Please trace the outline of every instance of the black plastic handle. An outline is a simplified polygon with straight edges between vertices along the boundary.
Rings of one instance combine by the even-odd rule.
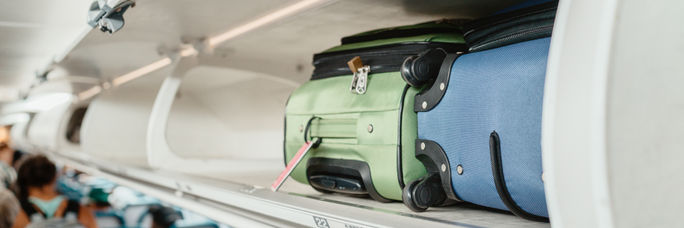
[[[501,154],[500,139],[499,134],[494,130],[490,135],[490,141],[489,139],[492,170],[492,172],[496,189],[500,198],[509,211],[518,216],[525,219],[537,221],[548,222],[549,220],[548,218],[532,214],[524,210],[517,205],[510,194],[507,188],[503,171]]]

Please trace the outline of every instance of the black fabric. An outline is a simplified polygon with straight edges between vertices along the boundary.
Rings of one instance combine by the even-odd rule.
[[[554,13],[559,1],[552,1],[534,6],[512,11],[506,13],[498,14],[490,16],[477,19],[463,25],[463,29],[466,36],[470,35],[475,31],[481,30],[482,28],[491,27],[496,25],[501,24],[515,20],[520,20],[526,18],[533,18],[533,16],[553,9]]]
[[[69,200],[67,203],[67,206],[65,212],[62,214],[65,215],[70,212],[74,212],[77,216],[79,215],[80,207],[80,203],[77,201],[73,200]]]
[[[154,205],[149,207],[149,213],[151,214],[154,225],[153,227],[171,227],[177,221],[183,219],[183,217],[181,213],[170,207],[163,206],[159,205]]]
[[[20,199],[19,202],[21,207],[24,212],[29,218],[30,219],[32,214],[39,213],[45,217],[45,215],[34,208],[33,204],[28,201],[28,199]]]
[[[535,6],[476,20],[465,25],[466,31],[464,38],[471,52],[485,50],[530,40],[551,36],[553,26],[558,2],[554,1]]]
[[[349,75],[353,74],[348,67],[347,62],[356,56],[360,57],[365,65],[369,65],[371,73],[397,72],[401,70],[401,67],[406,58],[416,55],[427,50],[440,48],[444,50],[448,53],[453,53],[466,50],[466,44],[461,44],[434,42],[406,42],[363,48],[315,54],[313,58],[314,71],[312,75],[311,80],[323,79],[336,76]]]
[[[345,37],[341,39],[341,43],[344,44],[356,43],[376,40],[383,39],[397,38],[415,36],[427,34],[442,33],[450,33],[458,30],[455,28],[440,27],[436,28],[421,28],[401,30],[389,30],[368,35],[354,36]]]
[[[433,21],[411,26],[407,26],[381,29],[345,37],[341,38],[341,43],[344,44],[356,43],[384,39],[397,38],[439,33],[452,33],[455,31],[460,31],[463,24],[470,20],[464,19],[444,19],[446,20]]]

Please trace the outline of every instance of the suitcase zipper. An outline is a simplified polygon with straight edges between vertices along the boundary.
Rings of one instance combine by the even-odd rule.
[[[502,24],[511,22],[516,20],[520,20],[533,15],[542,14],[549,11],[556,11],[558,2],[557,1],[543,4],[533,7],[510,12],[497,15],[487,18],[474,21],[466,25],[464,36],[469,36],[475,32]]]
[[[463,24],[469,21],[468,19],[441,19],[443,20],[434,21],[421,24],[421,27],[412,28],[407,28],[397,27],[366,32],[359,34],[341,38],[341,45],[378,40],[386,39],[407,37],[427,34],[448,33],[453,33],[456,31],[460,31]],[[422,27],[423,26],[429,26],[427,27]]]
[[[370,74],[370,66],[366,65],[357,69],[357,71],[353,72],[353,76],[350,88],[350,92],[358,94],[360,95],[365,94],[367,85],[368,77],[369,72]]]
[[[369,72],[377,73],[392,72],[399,71],[403,62],[406,58],[417,54],[425,50],[433,48],[441,48],[449,52],[464,50],[465,44],[426,42],[411,42],[409,43],[402,43],[365,48],[332,52],[322,53],[314,55],[314,59],[313,64],[315,68],[311,80],[316,80],[339,76],[349,75],[349,69],[346,63],[351,59],[357,56],[364,60],[364,64],[370,66]]]
[[[532,39],[536,38],[540,38],[550,34],[553,27],[553,25],[549,25],[547,26],[537,27],[519,31],[515,33],[510,34],[481,43],[470,47],[468,51],[473,52],[483,50],[495,47],[503,46],[507,44],[512,40],[518,40],[522,37],[528,37]]]
[[[551,2],[539,5],[531,8],[510,12],[479,20],[467,25],[468,29],[464,36],[471,52],[489,49],[540,38],[551,36],[557,6],[557,2]]]

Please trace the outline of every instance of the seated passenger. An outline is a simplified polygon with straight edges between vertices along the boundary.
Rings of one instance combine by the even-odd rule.
[[[0,228],[4,228],[11,227],[19,210],[19,205],[13,193],[8,189],[13,185],[16,178],[16,171],[11,167],[13,151],[4,142],[0,142]]]
[[[63,218],[76,217],[79,223],[85,227],[90,228],[96,227],[95,219],[91,209],[81,205],[76,201],[72,201],[61,195],[56,190],[56,186],[57,172],[55,164],[44,156],[40,155],[30,157],[23,161],[19,166],[17,178],[17,197],[20,203],[21,209],[17,216],[13,227],[23,228],[27,226],[34,220],[47,220],[55,218]]]
[[[3,142],[0,142],[0,180],[3,180],[0,183],[0,188],[4,188],[9,189],[12,184],[16,178],[16,172],[13,167],[14,157],[14,151],[9,147],[7,143]]]

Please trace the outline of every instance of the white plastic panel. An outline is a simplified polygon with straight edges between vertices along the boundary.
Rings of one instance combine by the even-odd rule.
[[[164,82],[158,94],[152,111],[148,133],[147,151],[152,167],[177,171],[179,167],[185,167],[179,171],[208,175],[218,173],[251,173],[279,167],[282,163],[282,124],[285,103],[291,91],[296,87],[296,83],[279,78],[259,73],[217,67],[197,66],[199,59],[186,58],[173,63],[173,72]],[[182,83],[184,89],[178,92]]]
[[[224,55],[226,65],[232,68],[244,69],[282,76],[298,82],[304,82],[309,79],[313,68],[311,62],[313,54],[340,44],[340,38],[369,30],[387,27],[406,25],[447,18],[473,18],[490,14],[523,1],[519,0],[422,0],[418,1],[378,0],[371,1],[365,0],[340,0],[328,1],[315,8],[281,20],[235,38],[218,46],[215,51]]]
[[[84,153],[100,159],[116,161],[137,166],[149,166],[146,150],[146,132],[152,106],[156,93],[166,72],[161,70],[141,79],[107,91],[101,94],[92,101],[83,121],[81,133],[81,147]]]
[[[684,211],[684,198],[681,194],[684,187],[684,174],[682,170],[684,159],[684,140],[682,140],[684,125],[684,63],[684,29],[681,24],[684,19],[684,2],[659,0],[653,1],[628,1],[620,0],[618,5],[607,81],[606,108],[606,152],[607,191],[610,197],[612,224],[616,227],[677,227],[682,226],[681,212]]]
[[[180,157],[191,159],[282,159],[283,122],[285,105],[290,93],[296,88],[296,84],[270,76],[252,72],[213,67],[196,67],[186,74],[170,113],[167,127],[166,136],[170,149]]]
[[[680,172],[683,161],[681,131],[684,126],[684,91],[680,88],[684,81],[684,65],[680,64],[684,56],[684,32],[679,24],[684,17],[679,11],[684,4],[674,1],[651,1],[647,2],[616,0],[599,2],[584,0],[561,1],[551,49],[544,107],[544,126],[543,147],[547,197],[553,227],[681,227],[680,211],[684,210],[684,199],[679,195],[684,185],[684,176]]]
[[[63,119],[70,108],[71,104],[70,102],[66,102],[49,109],[36,114],[35,115],[28,130],[28,141],[37,149],[39,153],[52,153],[58,149],[58,142],[60,134],[60,127]]]
[[[147,0],[137,2],[136,6],[126,11],[125,16],[125,26],[119,31],[111,35],[94,30],[85,36],[59,65],[73,75],[82,75],[110,79],[119,76],[155,61],[159,59],[158,50],[162,47],[173,49],[183,42],[210,36],[223,32],[267,13],[296,2],[293,0],[254,0],[250,1],[228,0],[205,0],[200,3],[191,1]],[[83,20],[85,25],[85,15]]]
[[[17,123],[22,122],[26,122],[30,120],[30,115],[27,113],[13,113],[15,114],[10,114],[1,116],[0,119],[0,126],[11,126]]]
[[[17,150],[20,150],[24,152],[32,152],[32,147],[28,141],[27,132],[28,134],[28,127],[30,123],[32,118],[29,114],[25,114],[27,118],[23,118],[15,122],[14,121],[10,130],[10,135],[12,147]]]
[[[609,220],[604,212],[607,207],[604,196],[605,189],[600,185],[605,174],[599,167],[598,157],[604,152],[602,144],[605,121],[603,114],[605,107],[605,68],[609,61],[608,48],[610,43],[614,14],[615,1],[598,2],[587,0],[566,0],[560,2],[554,29],[548,65],[544,99],[542,147],[546,197],[552,225],[556,227],[593,227],[610,226],[604,222]]]

